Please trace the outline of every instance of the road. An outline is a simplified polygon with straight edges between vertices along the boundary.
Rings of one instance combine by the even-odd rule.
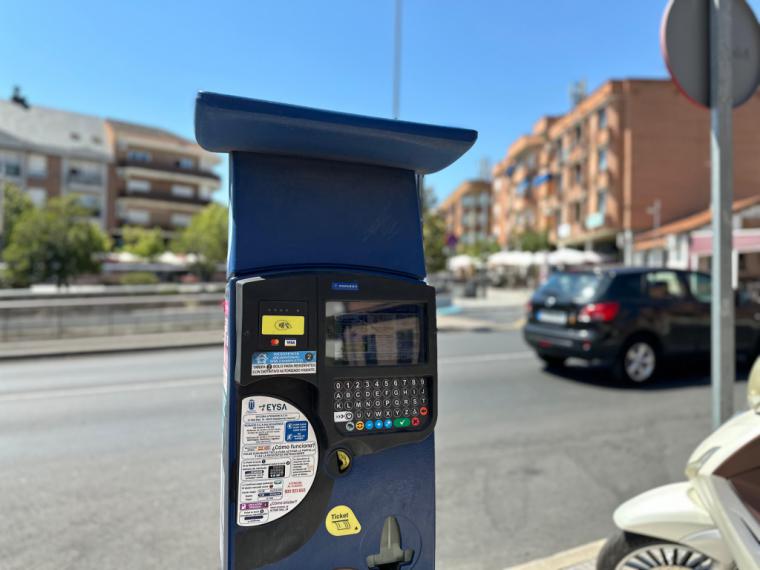
[[[217,566],[221,364],[220,349],[196,349],[0,363],[0,568],[7,570],[211,569]],[[709,430],[709,389],[702,371],[683,372],[646,389],[625,389],[610,383],[603,371],[573,366],[562,372],[547,371],[525,347],[517,330],[440,333],[440,403],[437,433],[438,567],[442,570],[495,570],[603,537],[612,530],[611,513],[621,501],[647,488],[680,479],[689,452]],[[467,315],[503,325],[517,320],[520,312],[488,310]],[[743,406],[745,383],[737,383],[737,403]]]

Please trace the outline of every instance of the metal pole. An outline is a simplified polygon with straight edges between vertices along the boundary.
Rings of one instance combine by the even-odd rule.
[[[400,93],[401,71],[402,30],[402,0],[396,0],[395,5],[395,20],[394,43],[394,61],[393,84],[393,118],[398,120],[400,113]]]
[[[711,360],[712,390],[713,394],[712,411],[713,426],[717,427],[733,415],[733,388],[735,381],[735,352],[734,297],[732,286],[732,230],[733,169],[732,112],[732,64],[731,9],[733,0],[710,0],[710,43],[711,159],[712,249]]]

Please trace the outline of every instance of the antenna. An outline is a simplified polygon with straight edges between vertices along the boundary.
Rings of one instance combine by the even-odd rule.
[[[571,101],[573,107],[577,106],[580,103],[586,98],[587,94],[587,84],[585,79],[581,79],[571,84],[569,89],[569,93]]]
[[[490,180],[492,175],[492,169],[491,160],[485,156],[480,159],[479,168],[479,178],[483,180]]]

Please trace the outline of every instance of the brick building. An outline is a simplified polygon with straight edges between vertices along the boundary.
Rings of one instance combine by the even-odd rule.
[[[564,116],[539,119],[531,134],[520,138],[510,146],[506,156],[494,169],[494,233],[502,247],[509,248],[516,234],[524,227],[547,231],[551,242],[559,246],[577,247],[606,252],[620,251],[628,262],[633,258],[633,234],[651,229],[656,222],[665,223],[702,211],[709,205],[709,112],[688,102],[669,80],[610,80],[581,101]],[[748,103],[735,111],[735,196],[741,198],[757,194],[760,181],[760,95],[755,95]]]
[[[454,237],[457,243],[470,244],[491,239],[491,182],[484,180],[470,180],[462,183],[444,200],[438,208],[446,223],[447,235],[450,241]]]
[[[203,150],[194,142],[157,128],[31,105],[16,92],[11,100],[0,100],[0,183],[9,182],[23,189],[35,204],[39,205],[56,196],[73,195],[91,212],[93,221],[118,239],[123,225],[138,225],[162,228],[168,238],[177,230],[187,225],[191,216],[211,201],[213,193],[219,188],[219,176],[212,170],[220,161],[218,157]]]

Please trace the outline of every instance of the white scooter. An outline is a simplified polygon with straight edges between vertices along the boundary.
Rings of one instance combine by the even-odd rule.
[[[614,521],[620,531],[606,542],[597,560],[597,570],[646,570],[656,568],[706,570],[760,570],[760,358],[753,366],[748,384],[749,411],[735,416],[702,442],[691,456],[685,471],[689,481],[660,487],[633,498],[619,507],[614,514]]]

